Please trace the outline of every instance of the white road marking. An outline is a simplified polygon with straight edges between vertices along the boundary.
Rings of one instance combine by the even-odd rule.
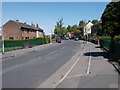
[[[86,75],[86,74],[87,73],[83,74],[71,76],[65,77],[68,78],[79,77]]]
[[[65,77],[68,78],[79,77],[88,75],[90,72],[91,60],[91,51],[90,53],[91,50],[89,48],[89,52],[90,54],[88,63],[87,72],[84,74],[77,75]]]
[[[56,51],[53,51],[49,53],[48,54],[48,55],[56,53],[58,50],[54,50]],[[61,50],[65,48],[65,47],[60,48],[62,49],[58,49]]]
[[[53,51],[49,53],[48,54],[48,55],[56,53],[58,51]]]
[[[85,49],[86,48],[84,48],[81,54],[81,55],[79,55],[78,59],[76,61],[68,71],[61,80],[58,81],[56,85],[57,85],[63,81],[67,76],[77,63],[80,59],[80,56],[82,55]]]
[[[90,73],[90,69],[91,61],[91,51],[90,53],[91,50],[89,48],[89,52],[90,54],[88,64],[87,73],[85,74],[89,74]]]

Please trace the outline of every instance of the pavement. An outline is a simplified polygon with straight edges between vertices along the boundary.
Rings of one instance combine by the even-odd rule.
[[[66,77],[57,87],[58,88],[115,88],[120,89],[119,87],[118,78],[119,80],[119,75],[118,73],[111,63],[110,64],[107,57],[107,53],[102,51],[99,47],[100,46],[90,43],[86,46],[86,48],[83,54],[80,58],[80,59],[76,65]],[[87,58],[88,56],[88,60]]]
[[[51,44],[50,42],[49,44],[39,45],[40,46],[35,46],[31,48],[22,49],[10,51],[6,52],[3,54],[2,55],[2,59],[13,57],[23,55],[24,54],[33,52],[45,49],[51,47],[53,47],[59,44],[55,43],[53,43]]]
[[[26,65],[21,64],[17,66],[17,64],[13,68],[13,64],[12,63],[10,67],[4,68],[7,69],[4,73],[4,80],[6,80],[4,86],[6,85],[10,86],[10,85],[7,80],[9,79],[10,82],[10,80],[11,79],[7,78],[11,71],[12,70],[11,76],[15,74],[16,70],[18,74],[18,70],[20,71],[19,74],[19,78],[22,74],[21,73],[23,69],[17,67],[21,67],[21,66],[25,68],[26,72],[31,73],[27,71],[33,69],[33,65],[34,64],[35,64],[34,66],[40,66],[41,64],[41,69],[39,68],[36,76],[35,73],[33,74],[31,78],[32,79],[34,75],[34,78],[37,78],[35,82],[30,82],[32,83],[41,81],[38,78],[45,78],[43,77],[48,76],[38,84],[40,85],[36,84],[37,88],[113,88],[117,89],[120,87],[118,82],[119,76],[117,69],[119,70],[116,63],[109,62],[108,57],[109,57],[107,53],[100,49],[99,45],[97,45],[89,42],[87,43],[85,42],[80,40],[79,43],[80,43],[80,47],[78,47],[78,41],[76,44],[77,48],[77,52],[75,51],[74,53],[76,54],[71,53],[71,54],[68,58],[67,56],[68,52],[72,52],[69,50],[72,48],[73,45],[72,53],[74,51],[75,47],[73,41],[71,46],[70,43],[72,42],[67,42],[66,45],[63,45],[59,46],[59,51],[57,46],[56,50],[62,53],[55,52],[51,50],[53,52],[46,52],[49,54],[46,56],[42,56],[47,59],[43,61],[42,60],[41,58],[37,58],[36,61],[34,60],[29,60],[31,61],[24,64]],[[31,52],[31,53],[35,51],[44,50],[46,46],[47,47],[53,47],[58,45],[54,44],[52,46],[50,45],[44,45],[40,47],[40,46],[35,47],[27,49],[21,50],[12,51],[4,54],[3,58],[5,59],[8,58],[16,56],[22,55],[26,53]],[[29,78],[25,76],[27,75],[25,73],[24,77],[28,78],[25,80],[29,80]],[[22,83],[19,82],[20,86],[18,87],[22,87]],[[5,60],[6,62],[4,62],[7,67],[7,61]],[[18,76],[15,76],[14,78],[18,79]],[[46,73],[50,72],[49,75],[49,77]],[[25,86],[23,87],[27,87],[26,83],[24,84]],[[49,64],[46,65],[46,64],[49,60]],[[35,67],[36,71],[38,67]],[[27,85],[29,86],[31,85],[32,86],[33,84]],[[64,54],[64,57],[61,57],[61,55],[63,56]],[[18,82],[16,81],[14,79],[14,82]],[[33,61],[35,62],[33,63],[33,62],[30,62]],[[52,70],[50,73],[51,68]],[[11,61],[9,60],[8,60],[9,62]],[[46,67],[43,66],[47,65],[46,66]],[[62,62],[59,61],[61,60]],[[21,80],[22,82],[22,77]],[[12,65],[12,69],[11,67]],[[17,69],[14,68],[18,68]],[[44,68],[44,72],[43,70]],[[45,71],[45,75],[44,73]]]

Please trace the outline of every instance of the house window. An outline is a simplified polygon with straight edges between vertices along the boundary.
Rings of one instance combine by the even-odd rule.
[[[29,33],[28,29],[27,32],[28,33]]]
[[[29,39],[29,37],[25,37],[25,39]]]
[[[13,37],[9,37],[9,40],[13,40],[15,38]]]

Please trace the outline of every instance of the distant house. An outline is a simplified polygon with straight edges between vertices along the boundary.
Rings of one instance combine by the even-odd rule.
[[[74,32],[67,32],[67,36],[70,38],[73,38],[74,36]]]
[[[92,33],[92,29],[91,29],[93,25],[90,21],[89,22],[84,24],[84,26],[80,26],[76,29],[80,30],[80,34],[83,36],[87,35]]]
[[[25,23],[19,22],[19,20],[13,21],[15,20],[9,20],[8,22],[3,25],[3,36],[5,40],[9,40],[12,39],[16,40],[25,39],[35,38],[44,37],[44,31],[40,28],[39,27],[37,23],[37,25],[31,24],[33,25],[29,25]]]
[[[94,25],[90,22],[89,22],[84,26],[83,31],[83,35],[85,36],[86,35],[91,34],[91,27]]]

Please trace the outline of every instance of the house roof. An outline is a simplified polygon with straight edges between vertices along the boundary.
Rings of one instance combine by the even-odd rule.
[[[41,28],[37,27],[24,23],[18,21],[10,20],[7,22],[13,22],[14,23],[21,28],[25,28],[34,30],[43,32],[43,30]]]

